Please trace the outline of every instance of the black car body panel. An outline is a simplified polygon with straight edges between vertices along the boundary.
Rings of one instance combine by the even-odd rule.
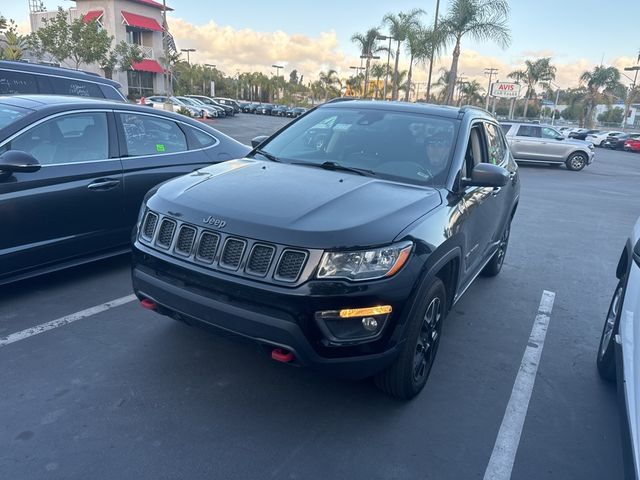
[[[134,237],[132,276],[134,289],[139,298],[154,301],[157,311],[183,321],[230,331],[271,348],[280,347],[294,352],[295,363],[353,378],[370,376],[391,364],[406,339],[406,328],[413,299],[425,282],[438,276],[447,280],[448,309],[452,307],[497,251],[499,241],[516,210],[520,188],[518,170],[495,119],[483,110],[381,102],[351,101],[322,105],[293,122],[259,146],[269,151],[269,143],[310,115],[325,108],[370,112],[391,112],[442,119],[456,128],[450,163],[439,185],[419,185],[349,172],[261,160],[260,155],[213,166],[164,184],[152,192],[144,205]],[[362,250],[395,244],[412,246],[406,263],[394,276],[358,281],[342,278],[318,278],[321,257],[327,252]],[[393,312],[376,336],[363,340],[344,341],[329,335],[317,312],[368,307],[375,305],[390,305]],[[483,138],[488,127],[503,143],[503,156],[494,159],[508,178],[502,187],[463,187],[462,178],[469,164],[469,134]],[[283,278],[280,267],[289,261],[286,252],[294,252],[304,259],[292,276]],[[257,248],[271,252],[259,274],[254,272]]]
[[[6,233],[0,239],[0,284],[46,272],[128,250],[131,228],[135,223],[142,200],[148,190],[162,182],[209,165],[245,155],[249,149],[204,124],[176,114],[118,102],[90,100],[74,97],[40,96],[0,97],[0,106],[20,106],[30,113],[0,129],[0,154],[26,144],[35,158],[48,151],[47,162],[34,172],[3,172],[0,163],[0,213]],[[130,121],[142,120],[160,121],[164,125],[172,125],[177,135],[184,135],[185,150],[170,152],[168,146],[155,142],[153,154],[139,154],[146,141],[143,132],[130,129],[136,127]],[[60,136],[57,141],[39,145],[40,140],[27,137],[41,125],[60,125],[56,121],[82,121],[84,117],[104,119],[104,129],[89,133],[95,126]],[[101,142],[106,144],[104,158],[92,157],[85,161],[84,152]],[[210,140],[210,145],[201,147],[194,133]],[[130,151],[126,138],[131,140],[138,151]],[[27,220],[37,212],[38,223]]]

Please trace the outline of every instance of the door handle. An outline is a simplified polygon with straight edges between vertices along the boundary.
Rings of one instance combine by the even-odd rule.
[[[494,187],[491,193],[492,196],[497,196],[501,190],[503,188],[501,187]]]
[[[87,187],[87,189],[92,190],[107,190],[115,187],[120,184],[120,180],[112,179],[100,179],[90,183]]]

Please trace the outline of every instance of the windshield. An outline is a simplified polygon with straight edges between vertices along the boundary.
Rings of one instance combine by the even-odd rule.
[[[30,110],[24,109],[18,107],[0,104],[0,129],[1,129],[30,113]]]
[[[377,177],[423,185],[443,184],[446,179],[455,143],[458,125],[456,120],[433,116],[395,111],[386,111],[377,109],[337,108],[326,107],[315,110],[279,134],[261,149],[284,162],[302,162],[319,165],[330,162],[340,166],[370,171]]]
[[[192,99],[186,98],[179,98],[180,101],[188,105],[193,106],[199,106],[198,102]]]

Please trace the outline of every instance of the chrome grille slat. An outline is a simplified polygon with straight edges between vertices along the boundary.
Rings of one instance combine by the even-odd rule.
[[[246,271],[252,275],[265,276],[270,268],[275,251],[275,247],[270,245],[260,244],[255,244],[252,249],[247,264]]]
[[[206,231],[202,233],[196,254],[196,259],[207,263],[213,263],[215,256],[216,251],[221,237],[217,234]]]
[[[164,218],[161,223],[158,234],[156,240],[156,244],[162,248],[167,249],[171,246],[176,227],[176,222],[170,219]]]
[[[158,219],[158,215],[152,212],[147,212],[142,230],[142,236],[150,241],[153,237],[157,225]]]
[[[180,229],[176,243],[175,248],[175,252],[186,257],[190,256],[195,238],[196,234],[196,229],[191,226],[183,225]]]
[[[307,258],[307,253],[303,251],[288,249],[283,251],[281,256],[274,276],[276,279],[284,281],[295,282],[298,278],[303,268]]]
[[[229,269],[236,270],[239,268],[244,252],[246,245],[246,241],[233,237],[229,237],[225,242],[219,263],[221,267]]]

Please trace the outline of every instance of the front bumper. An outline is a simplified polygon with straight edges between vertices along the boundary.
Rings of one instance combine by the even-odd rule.
[[[141,299],[148,298],[157,304],[159,313],[203,327],[212,327],[250,339],[270,349],[283,348],[292,352],[295,364],[347,378],[364,378],[374,374],[391,364],[404,340],[406,314],[404,307],[411,292],[415,278],[409,261],[402,271],[390,279],[362,283],[311,281],[294,288],[277,286],[222,274],[202,273],[199,268],[135,242],[133,253],[132,281],[135,293]],[[390,304],[394,309],[379,338],[372,341],[340,345],[332,344],[326,337],[313,316],[317,311],[364,307],[379,304]]]

